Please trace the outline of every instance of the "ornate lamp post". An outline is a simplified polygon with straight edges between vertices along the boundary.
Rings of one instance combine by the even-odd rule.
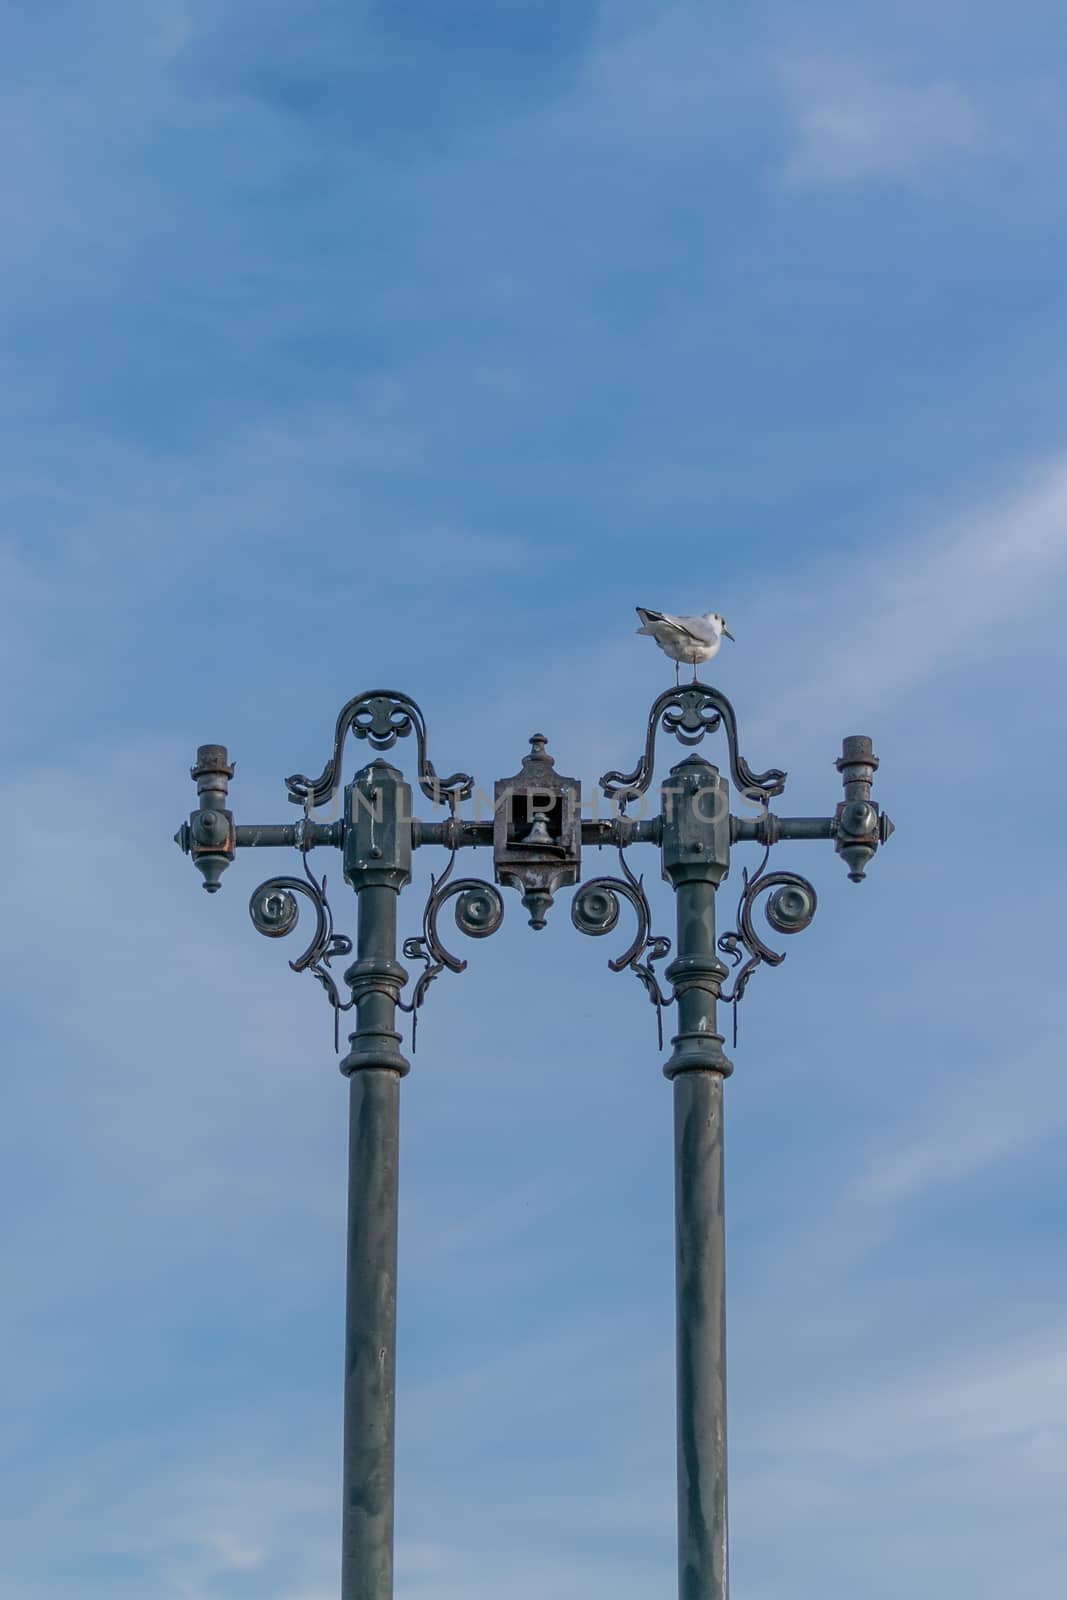
[[[458,973],[467,965],[443,943],[438,918],[449,901],[459,930],[477,940],[500,927],[505,902],[493,883],[453,875],[462,848],[492,845],[496,883],[519,889],[532,927],[542,928],[557,891],[581,883],[581,851],[585,846],[611,844],[619,850],[620,875],[591,878],[575,890],[570,913],[578,931],[596,936],[612,933],[624,899],[636,914],[635,937],[610,968],[635,972],[658,1011],[676,1004],[678,1027],[663,1071],[673,1085],[675,1140],[679,1600],[728,1600],[722,1089],[732,1069],[717,1022],[719,1003],[737,1007],[756,968],[784,960],[753,926],[757,900],[776,934],[791,935],[809,926],[817,906],[813,885],[793,871],[768,871],[771,848],[781,840],[830,839],[856,882],[893,826],[869,796],[877,762],[868,737],[846,737],[838,764],[846,795],[831,817],[791,818],[772,814],[769,803],[785,789],[784,771],[753,772],[740,754],[734,708],[716,688],[697,682],[661,694],[650,707],[643,753],[632,771],[606,773],[599,783],[611,816],[583,820],[578,781],[557,774],[543,735],[534,735],[519,774],[496,783],[492,822],[466,819],[460,809],[475,794],[474,779],[462,772],[439,778],[429,758],[424,714],[406,694],[375,690],[350,699],[338,716],[332,754],[319,778],[288,777],[288,797],[304,811],[297,823],[237,826],[226,804],[233,769],[224,746],[202,745],[193,768],[200,804],[176,836],[213,894],[239,847],[286,846],[300,853],[302,875],[270,877],[251,894],[254,927],[271,938],[289,934],[298,922],[298,895],[311,904],[314,936],[291,966],[320,980],[338,1017],[354,1009],[355,1026],[340,1066],[351,1088],[343,1464],[342,1600],[392,1600],[399,1083],[409,1070],[396,1027],[397,1008],[416,1017],[431,982],[445,969]],[[379,754],[348,783],[338,820],[315,820],[341,787],[343,752],[350,733],[380,753],[414,736],[419,790],[448,815],[432,822],[413,815],[412,788]],[[652,787],[657,736],[661,732],[692,748],[719,730],[725,735],[731,779],[752,815],[731,816],[728,780],[700,754],[692,753],[671,769],[656,816],[635,818],[626,814]],[[409,974],[397,959],[397,896],[410,879],[413,851],[432,847],[447,851],[445,870],[432,880],[419,934],[404,941],[403,955],[422,968],[405,1000]],[[309,868],[310,852],[337,847],[358,902],[356,957],[343,973],[344,1001],[330,963],[352,953],[352,940],[335,932],[324,881]],[[638,844],[659,847],[663,876],[676,891],[677,935],[674,958],[660,976],[653,967],[670,953],[671,940],[652,933],[650,903],[626,856]],[[747,840],[764,847],[757,871],[744,870],[735,927],[716,935],[716,892],[729,872],[731,847]]]

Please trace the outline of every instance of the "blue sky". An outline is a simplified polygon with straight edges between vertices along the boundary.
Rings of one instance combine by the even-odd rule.
[[[820,911],[781,969],[752,980],[727,1093],[732,1556],[738,1600],[1060,1597],[1067,1420],[1061,969],[1067,454],[1063,53],[1067,28],[1059,5],[636,4],[625,0],[143,0],[82,6],[43,0],[4,21],[0,590],[8,913],[3,928],[7,1064],[0,1142],[5,1292],[0,1593],[16,1600],[326,1600],[337,1593],[345,1110],[322,993],[250,928],[247,895],[279,858],[238,861],[211,902],[170,840],[193,797],[186,771],[200,741],[230,744],[238,821],[287,820],[282,774],[321,766],[340,703],[384,682],[422,701],[439,770],[513,773],[535,727],[583,783],[636,759],[647,705],[671,671],[634,629],[633,605],[724,611],[737,639],[715,662],[753,764],[790,770],[783,812],[821,813],[837,801],[840,736],[868,731],[883,762],[876,788],[899,830],[858,890],[827,846],[780,845],[774,862],[812,874]],[[565,900],[535,937],[509,894],[504,929],[431,991],[403,1101],[397,1600],[651,1600],[674,1591],[671,1105],[642,991],[571,929]],[[403,931],[418,931],[419,885],[404,895]],[[338,927],[353,920],[334,866]],[[671,910],[648,857],[659,921]]]

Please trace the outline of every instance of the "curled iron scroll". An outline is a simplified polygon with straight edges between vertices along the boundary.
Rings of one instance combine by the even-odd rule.
[[[730,991],[719,996],[723,1002],[734,1006],[734,1041],[736,1045],[737,1007],[756,968],[763,963],[777,967],[785,958],[785,952],[772,949],[755,931],[752,918],[755,902],[767,891],[771,895],[764,908],[767,923],[779,934],[792,935],[806,929],[812,921],[817,907],[816,890],[807,879],[793,872],[766,872],[770,851],[767,846],[756,874],[743,871],[743,888],[738,904],[736,929],[719,936],[718,947],[737,969]]]
[[[431,886],[424,910],[422,933],[404,940],[403,951],[408,960],[423,960],[424,969],[418,976],[409,1002],[399,1001],[400,1008],[412,1015],[412,1049],[415,1049],[418,1011],[432,982],[446,969],[458,974],[466,969],[467,961],[448,950],[440,938],[438,918],[445,904],[455,898],[455,922],[460,931],[470,938],[487,938],[500,927],[504,913],[503,899],[496,888],[484,880],[473,878],[450,879],[457,858],[454,848],[447,865],[440,877],[431,877]]]
[[[667,937],[651,935],[651,911],[642,879],[634,875],[621,848],[619,853],[623,879],[604,876],[589,880],[576,891],[571,906],[572,923],[580,932],[596,937],[607,935],[617,926],[620,914],[619,895],[625,898],[634,909],[637,917],[637,929],[634,939],[622,954],[607,963],[612,971],[621,972],[629,966],[640,980],[657,1012],[660,1048],[662,1048],[662,1009],[672,998],[661,990],[653,963],[669,954],[671,943]]]
[[[339,1014],[354,1004],[352,999],[342,1002],[329,965],[334,956],[351,954],[352,942],[348,936],[334,933],[332,912],[326,897],[326,879],[315,880],[304,855],[305,879],[288,876],[277,876],[264,881],[251,895],[249,905],[251,919],[257,931],[269,937],[285,937],[294,930],[299,920],[298,894],[309,900],[315,912],[316,926],[311,940],[301,955],[288,963],[294,972],[311,971],[324,989],[333,1008],[335,1024],[335,1049],[339,1048]]]
[[[656,735],[660,727],[685,745],[694,746],[722,726],[727,736],[731,772],[735,786],[743,796],[764,804],[784,790],[787,774],[779,769],[770,769],[761,773],[754,772],[739,752],[736,714],[729,700],[717,689],[702,683],[669,689],[657,698],[650,709],[643,755],[633,770],[628,772],[612,771],[602,775],[600,786],[605,795],[621,807],[646,793],[653,779]]]
[[[423,794],[435,804],[448,804],[454,813],[460,801],[470,799],[475,782],[469,774],[455,773],[446,778],[439,778],[427,753],[427,733],[424,715],[415,701],[399,691],[376,690],[358,695],[345,704],[337,718],[332,755],[320,775],[313,779],[299,773],[286,778],[289,799],[308,811],[331,800],[341,783],[341,762],[346,738],[350,731],[358,738],[367,740],[373,749],[383,751],[390,749],[401,739],[414,733],[417,746],[418,782]]]

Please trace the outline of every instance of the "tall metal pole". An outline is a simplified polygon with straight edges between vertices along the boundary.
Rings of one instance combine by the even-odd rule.
[[[340,1069],[350,1078],[350,1099],[343,1453],[342,1600],[392,1600],[395,1457],[395,1390],[400,1078],[409,1070],[395,1027],[395,1006],[408,975],[395,958],[398,890],[410,879],[410,790],[397,771],[379,760],[360,773],[349,791],[345,875],[358,891],[357,958],[344,974],[356,1005],[357,1025]]]
[[[344,1398],[342,1550],[341,1600],[393,1600],[394,1478],[399,1076],[385,1069],[367,1068],[352,1073],[350,1084],[350,1112]]]
[[[678,1555],[680,1600],[728,1600],[728,1553],[724,1194],[723,1189],[723,1076],[715,1072],[690,1070],[674,1078],[675,1149]]]
[[[732,1069],[716,1026],[716,1001],[728,970],[716,954],[715,892],[729,865],[729,793],[717,770],[697,756],[674,767],[664,805],[663,874],[676,887],[678,955],[666,970],[678,999],[679,1030],[663,1072],[673,1083],[675,1144],[677,1492],[679,1600],[728,1600],[725,1273],[723,1153],[723,1081]]]

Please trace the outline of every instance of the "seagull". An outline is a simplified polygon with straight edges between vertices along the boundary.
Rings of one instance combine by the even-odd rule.
[[[640,634],[651,636],[665,653],[676,662],[676,685],[679,680],[679,662],[693,663],[693,682],[697,681],[697,664],[710,660],[719,650],[722,636],[733,640],[723,617],[713,612],[696,616],[677,616],[636,607],[642,626],[636,631]]]

